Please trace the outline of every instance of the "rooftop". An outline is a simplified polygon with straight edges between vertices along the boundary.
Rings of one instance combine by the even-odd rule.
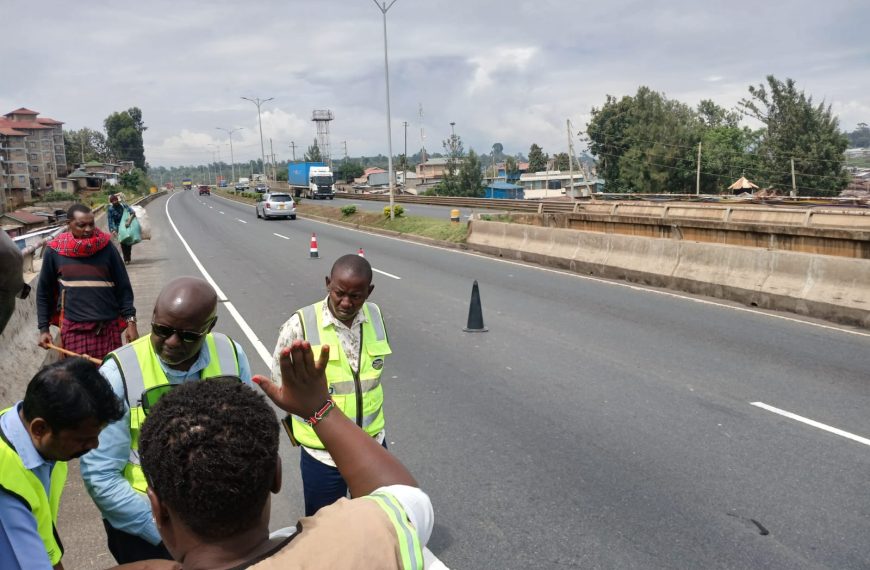
[[[15,120],[4,118],[0,118],[0,127],[5,127],[19,129],[48,129],[49,127],[34,120]]]
[[[23,107],[16,110],[9,112],[4,116],[19,115],[31,115],[35,116],[40,113]]]
[[[17,210],[12,212],[8,212],[2,215],[25,225],[40,223],[45,222],[45,217],[35,215],[29,212],[22,210]]]
[[[4,126],[0,123],[0,135],[13,136],[26,136],[26,133],[19,131],[9,127]]]
[[[37,118],[37,122],[47,125],[63,125],[64,123],[51,118]]]

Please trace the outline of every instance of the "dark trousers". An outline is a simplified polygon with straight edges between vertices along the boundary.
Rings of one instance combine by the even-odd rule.
[[[172,560],[171,556],[161,541],[156,547],[140,537],[115,529],[103,518],[103,523],[106,531],[108,547],[118,564],[122,564],[154,559]]]
[[[347,496],[348,487],[337,468],[325,464],[314,458],[302,448],[300,455],[300,465],[305,507],[305,516],[312,516],[321,508],[334,503],[339,499]],[[387,448],[386,439],[382,445]]]
[[[126,262],[131,262],[131,255],[132,245],[123,244],[120,244],[122,253],[123,260]]]

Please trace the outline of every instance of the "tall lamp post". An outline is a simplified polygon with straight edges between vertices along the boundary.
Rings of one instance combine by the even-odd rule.
[[[227,133],[229,137],[231,156],[231,168],[233,184],[237,180],[235,175],[234,164],[234,158],[232,138],[233,133],[244,129],[240,128],[229,129],[220,127],[216,127],[216,129],[223,131]]]
[[[388,142],[388,169],[390,204],[390,218],[394,220],[394,174],[392,158],[391,123],[390,100],[389,75],[387,40],[387,12],[393,6],[397,0],[391,0],[388,5],[386,0],[382,0],[379,4],[378,0],[372,0],[382,13],[383,17],[384,37],[385,80],[386,86],[386,114]]]
[[[261,142],[261,156],[263,172],[265,176],[266,168],[264,146],[264,142],[262,130],[261,113],[261,105],[274,99],[272,97],[262,100],[258,97],[255,98],[241,97],[242,99],[250,101],[256,105],[258,112],[258,117],[259,131]]]

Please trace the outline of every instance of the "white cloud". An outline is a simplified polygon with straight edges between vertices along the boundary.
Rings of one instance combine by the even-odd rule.
[[[468,89],[470,93],[489,87],[493,84],[493,75],[505,72],[520,72],[526,69],[528,65],[538,50],[536,47],[501,47],[492,50],[483,55],[470,58],[469,62],[476,67]],[[513,79],[508,73],[503,78],[506,83]]]

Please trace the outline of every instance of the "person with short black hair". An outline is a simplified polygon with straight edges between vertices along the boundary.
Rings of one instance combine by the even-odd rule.
[[[337,259],[325,280],[327,295],[324,300],[298,310],[281,327],[273,356],[272,377],[275,382],[280,381],[279,357],[282,350],[296,340],[309,340],[317,355],[322,345],[331,345],[338,354],[330,364],[326,373],[337,404],[348,417],[379,443],[385,445],[385,418],[383,408],[384,394],[381,382],[386,356],[392,353],[380,307],[367,301],[374,289],[372,268],[368,261],[359,255],[349,254]],[[348,487],[330,455],[312,429],[299,417],[286,420],[292,444],[301,446],[300,463],[306,516],[312,516],[321,508],[347,495]]]
[[[67,474],[67,461],[80,457],[98,446],[100,433],[107,424],[120,420],[124,413],[123,405],[94,365],[85,359],[69,358],[43,368],[33,377],[27,387],[24,400],[0,412],[0,559],[3,570],[23,568],[39,570],[61,567],[63,548],[55,529],[61,495]]]
[[[169,552],[187,569],[208,569],[339,568],[343,570],[425,568],[424,548],[435,522],[431,502],[405,467],[396,458],[343,414],[330,395],[325,375],[330,346],[324,345],[316,363],[309,342],[295,341],[279,354],[280,386],[261,376],[253,378],[274,404],[286,412],[306,418],[333,457],[356,498],[341,500],[298,522],[295,526],[269,534],[271,501],[268,496],[281,490],[281,471],[278,444],[279,428],[275,412],[262,397],[234,377],[182,385],[165,394],[152,409],[142,430],[140,452],[142,467],[150,483],[148,494],[157,527]]]
[[[107,210],[107,223],[109,231],[113,238],[117,239],[121,222],[125,213],[128,215],[125,227],[129,227],[136,215],[133,209],[128,205],[121,202],[119,194],[112,194],[109,199],[110,204]],[[132,244],[128,244],[120,243],[123,260],[125,264],[131,263]]]
[[[61,344],[68,350],[102,360],[108,353],[122,345],[121,333],[125,330],[129,343],[138,338],[133,290],[125,267],[116,249],[109,246],[110,236],[96,227],[93,213],[87,206],[77,203],[68,208],[68,229],[49,242],[44,256],[37,287],[37,324],[40,332],[38,344],[47,349],[52,342],[51,323],[60,328]]]

